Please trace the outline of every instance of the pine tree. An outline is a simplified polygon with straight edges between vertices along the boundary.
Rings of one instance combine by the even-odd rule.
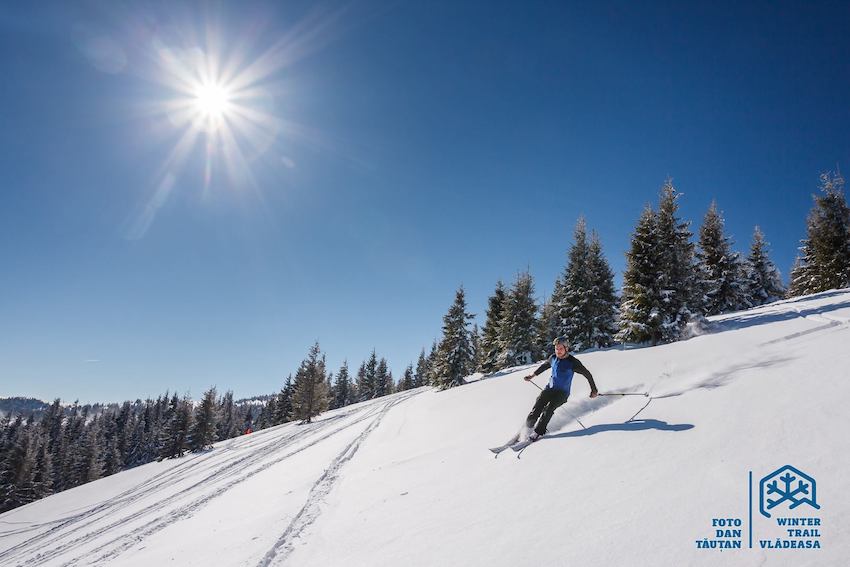
[[[572,349],[578,351],[592,346],[593,331],[592,296],[592,284],[589,266],[589,247],[586,236],[586,223],[583,217],[579,217],[574,233],[574,242],[568,253],[568,262],[562,280],[562,285],[558,286],[558,296],[553,296],[553,306],[556,318],[555,336],[566,336],[570,342]]]
[[[474,315],[467,312],[467,308],[463,286],[457,290],[454,302],[443,319],[443,337],[438,347],[436,360],[433,370],[438,387],[443,389],[465,384],[464,377],[472,373],[474,362],[472,348],[468,326]]]
[[[662,292],[662,301],[660,306],[661,326],[661,341],[666,342],[676,341],[681,337],[686,325],[694,314],[691,306],[694,299],[695,276],[694,271],[694,248],[688,222],[681,222],[677,215],[679,194],[672,185],[672,180],[668,178],[662,187],[657,218],[657,240],[660,257],[658,276]]]
[[[371,399],[376,397],[376,376],[378,361],[374,348],[369,358],[362,365],[360,371],[358,371],[358,386],[359,398],[361,401]]]
[[[429,366],[428,359],[425,354],[425,350],[423,347],[422,349],[417,362],[413,387],[416,388],[424,386],[428,384]]]
[[[238,435],[240,431],[240,425],[234,408],[233,395],[232,391],[227,391],[223,396],[218,404],[219,408],[219,419],[217,425],[217,430],[216,435],[219,440],[229,439]]]
[[[744,265],[744,276],[748,305],[757,306],[782,299],[786,293],[779,271],[769,257],[768,245],[763,234],[758,226],[755,226],[750,252]]]
[[[376,366],[375,379],[375,397],[380,397],[388,395],[392,392],[392,378],[388,368],[386,359],[382,357]]]
[[[52,456],[49,446],[49,435],[41,433],[37,439],[37,447],[35,450],[35,458],[32,485],[33,483],[34,500],[48,496],[53,493],[53,469]]]
[[[19,414],[11,429],[7,433],[0,459],[0,513],[30,502],[34,500],[34,492],[33,488],[35,463],[35,456],[28,427],[24,426],[22,416]]]
[[[499,351],[500,349],[499,368],[530,363],[539,358],[540,354],[536,340],[536,334],[537,325],[536,320],[537,308],[534,298],[534,286],[532,277],[529,272],[519,273],[515,283],[506,299],[500,326]]]
[[[403,376],[399,384],[399,391],[404,391],[412,389],[415,387],[415,378],[412,364],[409,364],[406,368]]]
[[[436,367],[439,354],[437,341],[434,339],[427,360],[428,373],[427,376],[427,384],[436,387],[440,387],[440,381],[439,381],[436,373],[437,371]]]
[[[307,357],[301,364],[296,374],[294,383],[292,400],[293,404],[293,417],[309,424],[313,417],[326,410],[328,405],[327,392],[325,360],[321,353],[318,341],[310,349]]]
[[[631,239],[630,249],[626,254],[627,263],[623,278],[623,285],[618,340],[624,342],[657,344],[662,339],[661,316],[662,291],[659,285],[658,276],[660,257],[660,252],[657,246],[657,217],[652,208],[648,205],[641,215]]]
[[[344,360],[336,377],[336,382],[334,390],[334,405],[338,408],[348,405],[353,401],[351,385],[351,381],[347,364],[347,360]]]
[[[482,372],[487,373],[495,372],[499,367],[500,349],[499,351],[500,326],[503,315],[503,311],[506,299],[506,293],[503,282],[499,280],[496,284],[494,294],[489,298],[486,319],[479,345],[479,367]]]
[[[187,394],[181,401],[175,392],[172,398],[166,413],[167,421],[164,425],[160,438],[160,448],[159,459],[181,457],[188,450],[188,437],[191,426],[192,417],[191,408],[191,401]]]
[[[850,211],[844,195],[844,180],[840,173],[827,172],[820,175],[820,189],[822,194],[814,196],[815,204],[807,217],[807,238],[802,241],[801,256],[791,274],[791,284],[788,295],[797,296],[850,286]]]
[[[702,298],[693,300],[695,304],[702,303],[702,312],[706,315],[714,315],[742,309],[747,307],[745,286],[743,280],[743,272],[739,254],[733,251],[731,241],[724,233],[724,220],[721,213],[717,210],[716,202],[712,201],[700,228],[699,249],[696,254],[697,260],[698,288],[701,292]]]
[[[289,373],[283,387],[280,391],[277,396],[272,415],[273,424],[277,425],[288,422],[293,419],[293,396],[294,388],[292,376]]]
[[[559,275],[555,282],[553,293],[548,299],[544,299],[544,303],[540,309],[539,316],[537,320],[537,333],[536,344],[541,345],[541,354],[542,358],[548,358],[554,354],[554,350],[553,339],[559,336],[559,320],[557,311],[556,298],[563,297],[563,284]]]
[[[102,456],[99,449],[99,439],[100,420],[96,417],[86,428],[85,432],[78,444],[78,448],[72,470],[72,478],[75,486],[99,479],[102,476],[103,464]]]
[[[589,308],[590,322],[589,345],[597,347],[607,347],[613,344],[615,335],[617,331],[616,321],[617,311],[617,299],[614,286],[614,274],[604,256],[598,234],[594,231],[591,236],[588,255],[588,268],[591,287],[589,292],[591,299]]]
[[[212,447],[213,443],[218,440],[217,434],[218,414],[216,402],[217,392],[214,386],[204,393],[203,397],[201,402],[195,410],[193,424],[188,439],[188,447],[191,452],[199,452]]]

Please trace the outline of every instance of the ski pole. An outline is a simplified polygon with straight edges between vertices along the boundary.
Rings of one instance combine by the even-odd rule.
[[[649,397],[649,393],[600,393],[597,395],[602,396],[640,396]]]
[[[544,389],[542,388],[534,382],[530,380],[527,381],[536,387],[540,390],[542,391]]]

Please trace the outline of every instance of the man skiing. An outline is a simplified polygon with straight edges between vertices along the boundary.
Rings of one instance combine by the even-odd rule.
[[[566,337],[558,337],[553,342],[555,349],[555,354],[542,364],[531,374],[524,377],[527,382],[551,367],[551,375],[548,385],[540,394],[526,420],[527,428],[535,428],[529,435],[529,441],[535,441],[546,433],[546,428],[556,409],[567,401],[574,373],[578,373],[584,376],[588,381],[591,389],[590,398],[598,397],[598,391],[591,374],[578,359],[569,354],[569,343]]]

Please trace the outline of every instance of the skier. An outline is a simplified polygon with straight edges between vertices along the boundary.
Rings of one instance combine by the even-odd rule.
[[[569,354],[569,343],[566,337],[561,336],[554,340],[555,354],[542,364],[531,374],[524,377],[527,382],[551,367],[551,375],[548,385],[540,394],[526,420],[526,427],[535,429],[529,435],[529,440],[534,441],[538,439],[546,433],[546,428],[556,409],[567,401],[574,372],[581,374],[588,380],[591,389],[590,398],[598,397],[598,391],[591,374],[578,359]]]

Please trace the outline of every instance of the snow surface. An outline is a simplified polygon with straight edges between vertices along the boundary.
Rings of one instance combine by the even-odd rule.
[[[603,392],[650,392],[653,400],[638,395],[589,398],[586,380],[576,375],[570,401],[556,412],[548,436],[518,455],[509,450],[495,458],[487,449],[513,436],[539,391],[520,378],[532,367],[517,368],[442,393],[423,388],[325,413],[310,425],[287,424],[220,443],[206,453],[138,467],[0,515],[0,566],[126,565],[233,566],[421,566],[678,565],[850,565],[850,497],[845,493],[850,460],[848,435],[850,394],[850,290],[843,289],[713,318],[711,332],[682,342],[657,347],[593,352],[579,355]],[[754,549],[748,549],[748,471],[753,471],[756,494],[760,478],[788,463],[816,478],[819,511],[806,506],[777,515],[820,518],[819,549],[760,549],[758,539],[785,535],[754,506]],[[741,518],[743,549],[697,549],[696,540],[716,540],[712,518]]]

